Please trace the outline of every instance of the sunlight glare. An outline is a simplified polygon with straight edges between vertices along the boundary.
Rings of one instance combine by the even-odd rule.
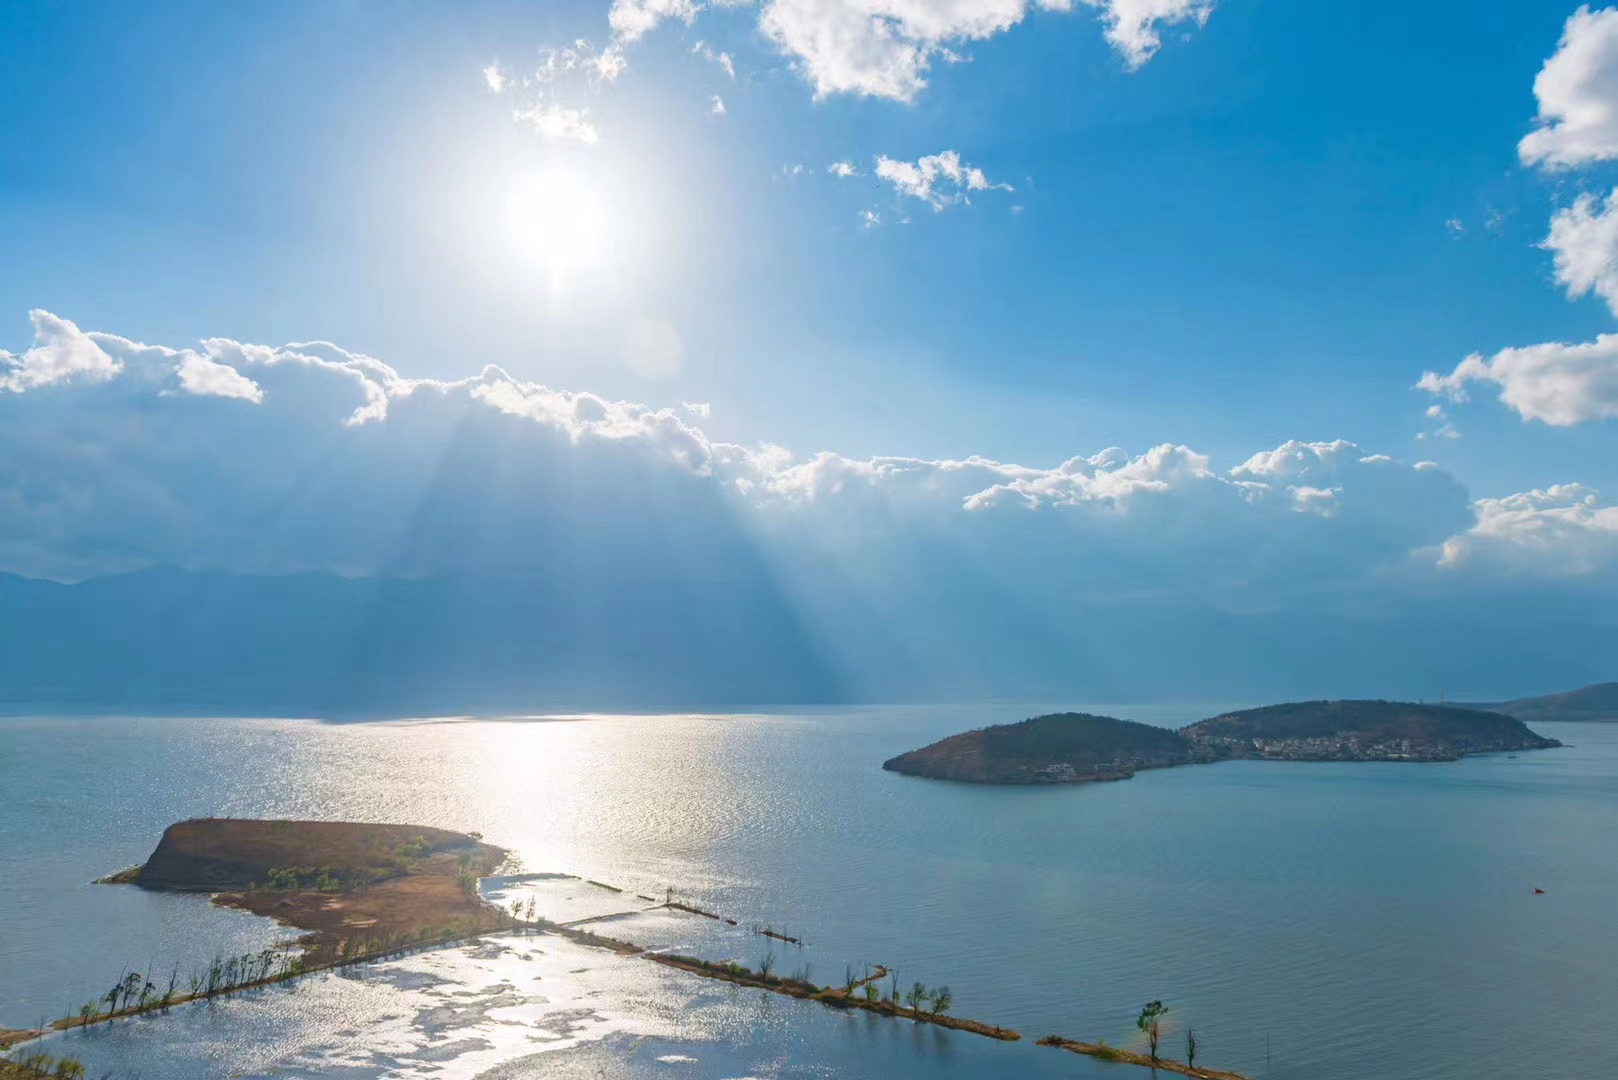
[[[606,205],[596,190],[575,172],[554,169],[517,179],[508,191],[505,219],[506,232],[513,256],[521,264],[544,270],[554,288],[567,285],[604,265],[609,254],[610,223]]]

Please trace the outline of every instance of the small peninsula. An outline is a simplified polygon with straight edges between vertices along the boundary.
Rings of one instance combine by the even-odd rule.
[[[500,926],[501,915],[478,897],[475,881],[503,864],[508,853],[472,834],[420,826],[342,822],[210,818],[183,821],[169,826],[146,863],[102,880],[162,891],[209,892],[219,905],[250,911],[309,932],[298,942],[310,962],[353,951],[360,941],[377,944],[445,937]]]
[[[1551,748],[1562,744],[1530,731],[1520,720],[1499,713],[1445,706],[1362,700],[1296,702],[1228,713],[1174,730],[1114,718],[1072,713],[1053,714],[958,734],[888,760],[882,768],[909,775],[987,784],[1036,784],[1075,783],[1129,779],[1138,770],[1237,759],[1312,761],[1452,761],[1469,754]]]

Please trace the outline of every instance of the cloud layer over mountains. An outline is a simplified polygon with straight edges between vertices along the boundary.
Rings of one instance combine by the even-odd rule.
[[[215,338],[184,349],[143,345],[36,311],[32,347],[0,356],[0,570],[66,581],[163,565],[191,572],[550,581],[546,604],[593,605],[676,629],[680,607],[765,610],[831,650],[828,669],[878,661],[890,670],[947,651],[953,664],[1029,673],[1072,665],[1072,643],[1126,610],[1144,639],[1173,634],[1147,617],[1155,609],[1184,629],[1199,619],[1423,621],[1483,605],[1611,593],[1618,564],[1618,509],[1578,483],[1474,501],[1455,479],[1432,464],[1401,462],[1345,442],[1290,442],[1225,468],[1186,446],[1099,450],[1044,468],[984,459],[852,458],[714,441],[693,420],[701,411],[617,401],[522,381],[493,366],[457,381],[411,379],[381,361],[318,342],[268,348]]]

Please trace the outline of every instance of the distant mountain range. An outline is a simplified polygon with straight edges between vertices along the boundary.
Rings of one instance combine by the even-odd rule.
[[[1618,681],[1587,686],[1576,690],[1533,697],[1527,697],[1493,705],[1481,706],[1525,721],[1618,721]]]
[[[575,710],[732,709],[759,706],[986,700],[1118,702],[1156,700],[1231,702],[1298,697],[1418,696],[1429,685],[1489,686],[1502,678],[1568,686],[1601,671],[1618,649],[1618,626],[1514,621],[1511,630],[1483,632],[1448,615],[1425,620],[1299,611],[1232,612],[1182,598],[1077,599],[1054,616],[1009,601],[992,576],[906,592],[902,603],[825,565],[808,577],[786,575],[747,545],[691,544],[623,551],[602,543],[549,552],[545,572],[346,576],[325,572],[265,575],[159,568],[65,583],[0,573],[0,712],[104,712],[365,717]]]

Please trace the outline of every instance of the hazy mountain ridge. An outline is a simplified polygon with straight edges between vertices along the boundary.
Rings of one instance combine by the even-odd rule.
[[[1598,672],[1618,647],[1618,627],[1518,625],[1512,635],[1470,633],[1445,620],[1426,623],[1324,613],[1234,613],[1187,600],[1075,600],[1057,622],[1011,604],[987,582],[921,594],[898,611],[839,580],[829,567],[807,591],[743,548],[689,551],[657,561],[597,546],[538,573],[344,577],[325,572],[269,576],[157,568],[68,584],[0,574],[0,709],[41,713],[80,711],[356,716],[578,709],[684,709],[803,704],[1001,700],[1045,701],[1264,700],[1325,693],[1344,698],[1438,682],[1483,686],[1506,670],[1544,684]],[[1581,649],[1535,652],[1535,641],[1576,640]]]
[[[1607,682],[1586,686],[1576,690],[1518,699],[1487,707],[1499,712],[1524,720],[1567,721],[1618,721],[1618,682]]]

